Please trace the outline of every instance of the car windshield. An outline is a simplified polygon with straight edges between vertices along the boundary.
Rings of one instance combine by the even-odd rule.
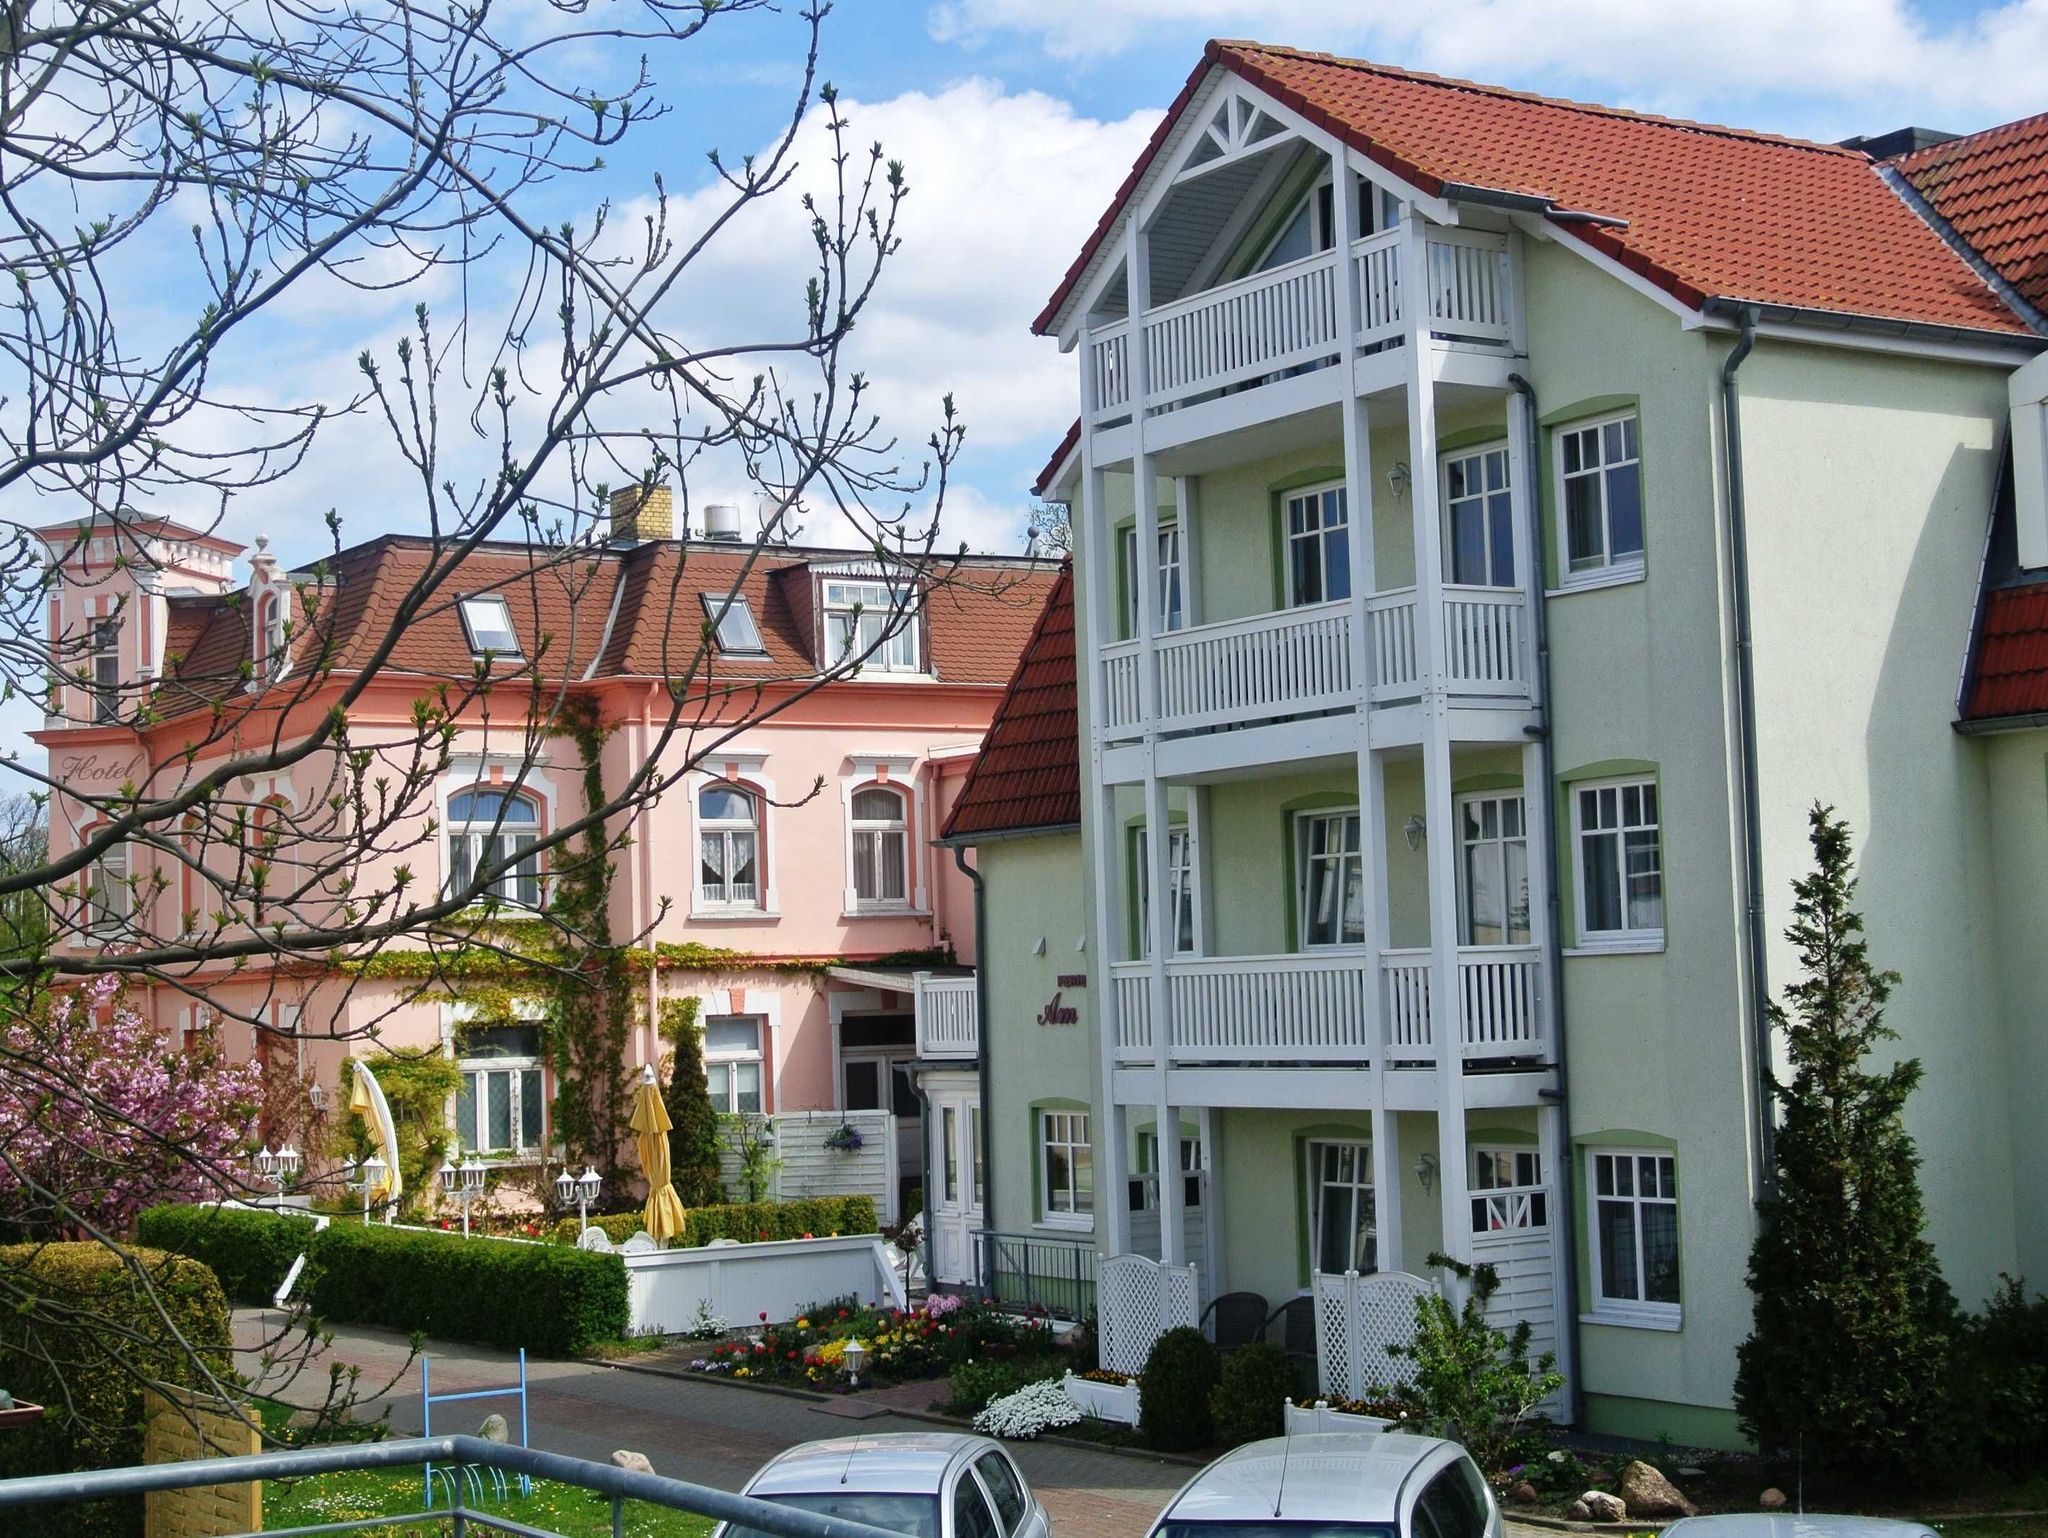
[[[794,1507],[821,1515],[846,1519],[916,1538],[940,1538],[939,1504],[935,1495],[834,1490],[820,1493],[774,1493],[757,1497],[774,1504]],[[775,1538],[768,1533],[733,1524],[725,1528],[722,1538]]]
[[[1280,1521],[1206,1522],[1168,1522],[1156,1531],[1153,1538],[1398,1538],[1393,1525],[1369,1523]]]

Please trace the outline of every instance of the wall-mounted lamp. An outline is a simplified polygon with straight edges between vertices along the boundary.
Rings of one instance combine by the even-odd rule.
[[[1412,480],[1411,470],[1407,461],[1396,461],[1387,472],[1387,480],[1391,494],[1397,498],[1403,497],[1408,493]]]
[[[1042,957],[1048,952],[1045,937],[1040,936],[1035,941],[1031,949],[1031,954],[1036,957]]]
[[[1402,826],[1403,835],[1410,851],[1416,851],[1427,839],[1427,824],[1425,819],[1420,813],[1408,815]]]
[[[1433,1193],[1440,1167],[1438,1156],[1432,1153],[1425,1152],[1418,1155],[1413,1168],[1416,1177],[1427,1195]]]

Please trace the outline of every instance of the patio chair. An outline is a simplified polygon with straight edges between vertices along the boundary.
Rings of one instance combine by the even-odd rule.
[[[1268,1305],[1263,1295],[1246,1290],[1224,1294],[1214,1299],[1203,1312],[1202,1324],[1214,1317],[1213,1340],[1218,1351],[1226,1353],[1240,1346],[1264,1339]]]
[[[1295,1365],[1305,1391],[1314,1389],[1318,1384],[1318,1348],[1315,1298],[1311,1295],[1300,1295],[1285,1301],[1266,1318],[1261,1330],[1261,1338],[1269,1337],[1272,1324],[1277,1320],[1284,1320],[1281,1344],[1284,1352]]]

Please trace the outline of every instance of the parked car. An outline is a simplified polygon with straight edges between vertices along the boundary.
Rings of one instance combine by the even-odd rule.
[[[1937,1538],[1930,1526],[1912,1521],[1823,1513],[1759,1512],[1724,1514],[1684,1518],[1666,1528],[1666,1538],[1780,1538]]]
[[[762,1500],[863,1523],[916,1538],[1048,1538],[1047,1516],[1019,1469],[999,1443],[983,1437],[949,1433],[889,1433],[815,1440],[784,1451],[758,1471],[741,1493]],[[754,1530],[722,1523],[711,1538],[770,1538]]]
[[[1295,1434],[1246,1444],[1203,1468],[1169,1503],[1152,1529],[1151,1538],[1503,1538],[1502,1518],[1489,1486],[1470,1456],[1456,1443],[1407,1433],[1341,1433]]]

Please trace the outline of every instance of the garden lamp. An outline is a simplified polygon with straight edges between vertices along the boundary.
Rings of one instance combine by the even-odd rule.
[[[849,1386],[858,1388],[859,1375],[866,1362],[869,1352],[867,1347],[856,1338],[846,1345],[842,1359],[849,1376]]]
[[[445,1160],[438,1173],[444,1191],[458,1202],[461,1211],[463,1235],[466,1241],[470,1234],[470,1210],[472,1202],[483,1189],[485,1168],[473,1155],[458,1165]]]
[[[362,1199],[362,1216],[366,1227],[370,1221],[371,1193],[383,1184],[388,1167],[380,1157],[373,1153],[367,1159],[351,1162],[345,1183],[348,1189],[360,1192]]]
[[[579,1235],[588,1229],[587,1210],[589,1202],[595,1199],[601,1187],[601,1179],[592,1167],[587,1166],[583,1177],[574,1176],[566,1164],[554,1182],[559,1201],[564,1208],[573,1200],[577,1203],[579,1211]]]

